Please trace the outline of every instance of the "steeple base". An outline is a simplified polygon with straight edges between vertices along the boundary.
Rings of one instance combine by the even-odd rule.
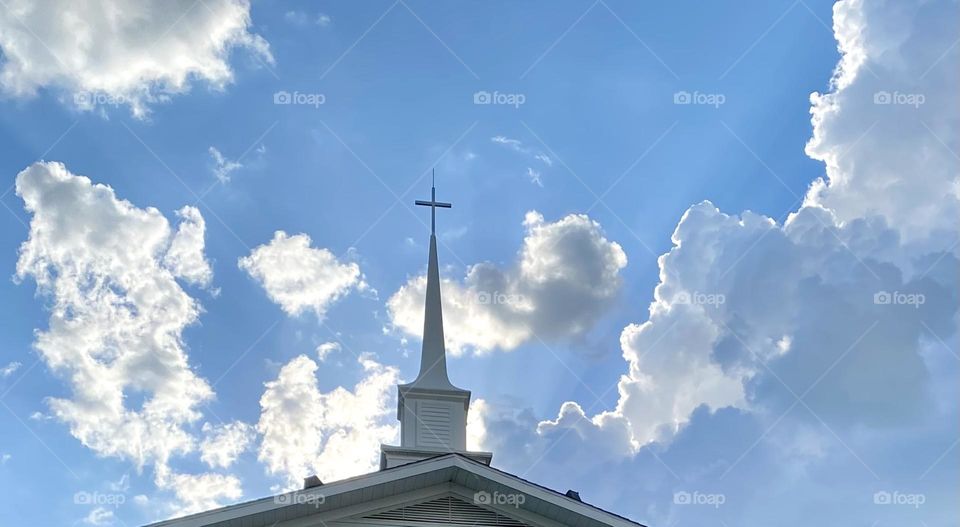
[[[450,450],[422,448],[413,448],[385,445],[381,445],[380,469],[383,470],[434,457],[451,453]],[[493,454],[489,452],[463,451],[457,451],[457,453],[467,457],[485,465],[490,465]]]

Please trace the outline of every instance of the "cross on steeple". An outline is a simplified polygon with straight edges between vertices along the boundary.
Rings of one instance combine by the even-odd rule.
[[[435,173],[432,169],[431,201],[419,200],[414,201],[416,205],[425,206],[431,206],[431,235],[435,235],[435,215],[436,207],[447,208],[452,208],[452,203],[438,202],[436,201],[435,182]]]

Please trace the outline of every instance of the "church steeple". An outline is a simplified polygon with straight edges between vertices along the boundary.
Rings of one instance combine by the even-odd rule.
[[[482,452],[467,452],[466,447],[466,424],[471,395],[469,391],[455,387],[449,380],[446,359],[436,235],[436,208],[451,208],[451,203],[437,202],[435,184],[432,184],[430,201],[416,200],[416,205],[431,206],[431,227],[424,312],[424,323],[419,374],[413,382],[398,386],[398,418],[401,424],[401,442],[400,447],[381,445],[381,468],[385,469],[438,455],[454,452],[461,453],[486,464],[490,463],[493,454]]]
[[[431,189],[431,201],[417,200],[414,204],[431,207],[431,232],[430,236],[423,334],[419,375],[413,384],[418,386],[445,389],[454,389],[448,378],[445,350],[439,271],[436,236],[436,207],[451,208],[451,203],[436,202],[436,190],[434,182]]]

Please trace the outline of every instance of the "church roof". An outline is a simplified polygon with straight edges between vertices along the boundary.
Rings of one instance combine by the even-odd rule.
[[[458,453],[450,453],[396,467],[319,486],[260,499],[153,524],[152,527],[191,527],[208,526],[231,527],[266,527],[289,521],[291,525],[313,525],[315,521],[342,519],[344,515],[384,514],[389,511],[412,510],[411,504],[428,507],[449,496],[462,506],[504,518],[512,518],[521,525],[540,526],[601,527],[643,527],[641,524],[500,470],[484,465]],[[502,506],[491,503],[490,496],[522,496],[522,503]],[[495,525],[507,525],[499,521]],[[469,524],[479,524],[474,520]]]

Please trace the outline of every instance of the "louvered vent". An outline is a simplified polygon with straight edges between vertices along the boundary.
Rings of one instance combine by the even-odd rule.
[[[462,525],[484,527],[529,527],[527,524],[482,508],[454,497],[445,497],[368,516],[367,518],[400,522],[412,522],[434,524]]]
[[[434,404],[423,401],[418,402],[419,415],[418,416],[418,439],[420,445],[443,448],[450,446],[450,408],[441,404]]]

